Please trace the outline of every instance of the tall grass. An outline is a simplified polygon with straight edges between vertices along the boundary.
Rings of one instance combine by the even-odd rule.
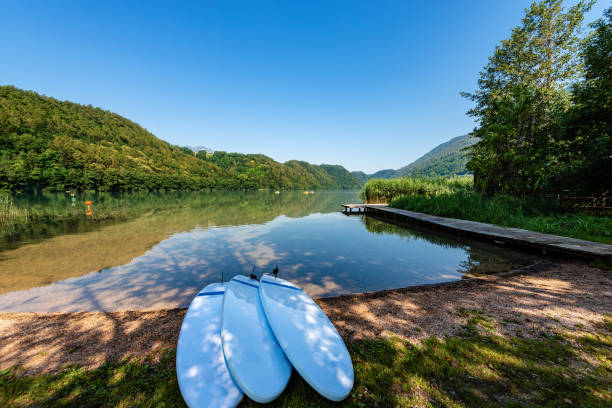
[[[17,219],[28,220],[28,212],[22,209],[18,208],[14,205],[13,197],[7,193],[0,193],[0,231],[4,231],[9,229]]]
[[[472,189],[473,183],[473,176],[460,176],[452,178],[408,178],[386,179],[373,179],[368,181],[365,185],[360,194],[362,199],[366,202],[371,203],[389,203],[393,198],[404,195],[417,195],[428,196],[444,194],[449,194],[468,189]]]
[[[438,194],[404,195],[391,200],[390,205],[394,207],[439,216],[450,217],[489,223],[503,226],[520,228],[547,233],[590,240],[607,243],[612,243],[612,218],[604,216],[598,216],[582,213],[572,213],[560,206],[557,202],[536,198],[518,198],[502,195],[486,197],[468,188],[452,192],[446,192]]]

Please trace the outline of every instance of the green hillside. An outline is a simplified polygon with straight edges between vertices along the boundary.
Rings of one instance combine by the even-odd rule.
[[[466,168],[467,158],[464,149],[475,143],[475,139],[468,135],[461,135],[441,144],[410,164],[398,170],[397,177],[421,177],[448,176],[459,175],[468,173]]]
[[[356,189],[360,187],[361,183],[352,177],[348,171],[341,166],[323,165],[313,165],[309,163],[300,161],[290,161],[282,164],[263,154],[246,154],[217,151],[211,154],[201,150],[196,156],[201,159],[217,166],[229,174],[229,177],[225,179],[225,188],[232,188],[238,181],[241,186],[252,188],[314,188],[318,187],[329,188]]]
[[[302,162],[279,163],[268,157],[257,154],[250,155],[219,152],[209,155],[202,151],[195,155],[188,149],[172,145],[158,138],[139,125],[117,114],[97,108],[59,100],[9,86],[0,86],[0,190],[19,191],[38,189],[52,191],[75,189],[107,191],[142,190],[186,190],[264,188],[343,188],[352,189],[359,188],[361,183],[340,166],[317,166]]]
[[[382,170],[369,175],[362,172],[351,172],[353,176],[363,183],[371,179],[388,179],[400,177],[426,177],[449,176],[468,174],[466,167],[467,159],[465,149],[475,143],[475,139],[468,135],[461,135],[441,144],[430,151],[410,164],[397,170],[390,169]]]
[[[361,182],[363,184],[365,184],[370,178],[370,176],[364,172],[362,171],[352,171],[354,172],[350,172],[350,175]]]

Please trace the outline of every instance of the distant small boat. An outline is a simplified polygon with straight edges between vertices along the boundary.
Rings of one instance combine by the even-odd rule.
[[[275,192],[274,190],[274,194],[280,194],[280,191],[276,190]]]

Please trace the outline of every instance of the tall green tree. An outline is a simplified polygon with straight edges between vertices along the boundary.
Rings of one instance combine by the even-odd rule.
[[[468,113],[477,119],[478,124],[473,135],[481,139],[469,149],[469,160],[467,167],[474,172],[476,188],[487,193],[504,192],[514,194],[530,194],[542,189],[552,173],[557,172],[561,165],[552,148],[558,141],[561,130],[561,118],[571,104],[567,87],[579,77],[581,64],[576,54],[580,41],[578,36],[585,12],[591,7],[592,2],[581,1],[566,10],[560,0],[543,0],[534,3],[527,9],[521,25],[513,29],[510,37],[499,44],[480,75],[477,91],[462,94],[476,103]]]
[[[557,185],[571,183],[575,188],[591,193],[599,193],[612,192],[612,100],[612,6],[604,11],[603,17],[591,25],[594,29],[584,42],[581,54],[585,69],[585,78],[572,87],[572,106],[568,113],[564,142],[561,146],[565,167],[558,177],[554,180]]]

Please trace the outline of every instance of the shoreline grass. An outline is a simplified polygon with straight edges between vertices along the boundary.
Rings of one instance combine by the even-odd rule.
[[[512,227],[605,243],[612,244],[612,217],[592,214],[565,207],[555,200],[538,197],[525,197],[519,198],[500,194],[487,197],[474,190],[472,176],[449,178],[402,178],[385,180],[379,179],[368,181],[361,192],[361,197],[367,202],[386,202],[392,207],[439,216],[489,223],[506,227]]]
[[[545,328],[528,336],[507,337],[495,334],[494,326],[508,324],[503,321],[495,321],[482,310],[460,310],[468,321],[457,336],[426,339],[420,347],[395,338],[362,340],[347,344],[353,360],[355,371],[355,385],[349,397],[340,404],[330,402],[321,397],[294,372],[287,390],[275,401],[268,405],[274,407],[379,407],[446,406],[450,407],[483,406],[566,406],[605,407],[612,398],[612,316],[608,316],[595,333],[577,336],[567,332],[546,332]],[[78,406],[159,407],[184,406],[177,384],[174,364],[175,350],[165,350],[144,359],[105,364],[93,370],[71,366],[55,375],[20,375],[18,368],[0,372],[0,405],[5,407],[36,406]],[[261,406],[245,398],[240,407]]]
[[[559,207],[552,203],[536,199],[520,199],[498,195],[491,197],[484,197],[475,191],[465,190],[452,193],[428,196],[420,195],[406,195],[395,198],[390,203],[391,207],[397,208],[439,216],[463,219],[493,224],[508,227],[519,228],[546,233],[605,243],[612,244],[612,218],[582,213],[571,213],[563,212]]]

